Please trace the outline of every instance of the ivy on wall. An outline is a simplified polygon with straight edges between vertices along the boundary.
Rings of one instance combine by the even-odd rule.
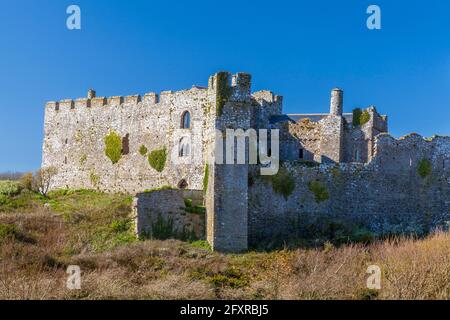
[[[148,152],[148,150],[145,145],[141,145],[139,149],[139,153],[143,156],[146,156]]]
[[[359,108],[355,108],[353,111],[353,125],[354,127],[361,126],[369,122],[371,118],[370,114],[366,109],[364,112]]]
[[[315,199],[317,203],[319,203],[325,201],[329,199],[329,193],[327,188],[324,184],[319,181],[315,180],[316,181],[310,181],[308,185],[309,190],[315,195]]]
[[[419,162],[418,166],[417,171],[420,177],[425,178],[431,174],[432,170],[432,166],[429,160],[425,159],[423,159]]]
[[[116,164],[120,160],[122,153],[122,140],[120,136],[115,132],[114,131],[110,131],[110,133],[106,136],[104,140],[105,144],[105,153],[107,157],[111,160],[113,164]]]
[[[280,168],[279,172],[275,175],[266,177],[270,177],[271,184],[273,189],[276,193],[280,194],[287,200],[291,194],[292,194],[295,189],[295,181],[287,170],[283,168]]]
[[[167,152],[166,147],[162,149],[152,151],[148,157],[148,159],[150,166],[154,169],[159,172],[162,172],[164,169],[167,157]]]
[[[203,189],[204,193],[206,193],[208,188],[209,180],[209,164],[206,164],[205,169],[205,171],[203,179]]]
[[[218,73],[217,74],[217,81],[216,96],[217,116],[221,116],[223,112],[223,108],[227,102],[230,97],[232,92],[232,88],[229,85],[229,73],[225,72],[220,72]]]

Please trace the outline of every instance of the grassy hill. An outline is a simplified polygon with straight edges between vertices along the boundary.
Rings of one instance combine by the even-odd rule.
[[[253,252],[227,255],[211,252],[205,242],[186,243],[174,240],[139,240],[135,238],[131,208],[132,198],[128,195],[109,195],[87,190],[66,190],[49,193],[49,199],[27,190],[0,195],[0,299],[286,299],[450,299],[450,234],[438,233],[427,238],[419,240],[399,238],[373,243],[369,245],[351,244],[335,247],[329,243],[316,248],[287,249],[268,252]],[[74,292],[66,289],[67,274],[66,270],[69,265],[80,265],[82,272],[82,289]],[[373,264],[380,266],[383,272],[381,291],[366,289],[367,267]]]

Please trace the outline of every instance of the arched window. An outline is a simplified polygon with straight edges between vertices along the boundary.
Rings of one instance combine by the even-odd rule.
[[[183,190],[187,188],[188,186],[188,184],[185,179],[183,179],[178,183],[177,187],[178,185],[178,188]]]
[[[182,115],[181,120],[181,128],[184,129],[189,129],[190,127],[190,113],[189,111],[185,111]]]
[[[186,157],[190,155],[190,148],[189,139],[186,137],[182,137],[179,143],[179,156],[182,157]]]

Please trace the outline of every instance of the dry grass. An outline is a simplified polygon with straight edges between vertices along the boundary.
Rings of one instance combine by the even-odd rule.
[[[265,253],[255,252],[238,255],[226,255],[215,253],[176,240],[132,242],[122,234],[116,234],[108,229],[112,221],[126,218],[128,200],[125,196],[77,195],[67,196],[59,195],[53,199],[52,206],[37,205],[32,212],[22,213],[18,211],[0,214],[0,224],[14,224],[18,230],[15,234],[0,240],[0,299],[368,299],[450,299],[450,234],[441,232],[422,240],[406,239],[393,239],[368,245],[348,245],[337,248],[330,245],[315,249],[284,250]],[[382,288],[378,293],[366,289],[367,267],[373,264],[380,266],[382,271]],[[82,270],[82,290],[69,291],[65,286],[67,278],[66,269],[68,265],[79,265]],[[95,206],[90,202],[96,196]]]

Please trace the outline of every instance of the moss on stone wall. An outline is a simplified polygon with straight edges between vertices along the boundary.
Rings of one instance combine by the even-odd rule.
[[[111,160],[113,164],[116,164],[120,160],[122,153],[122,139],[116,132],[112,131],[105,137],[104,141],[105,143],[105,153],[107,157]]]
[[[431,174],[432,170],[432,166],[429,160],[425,159],[423,159],[419,162],[418,166],[417,171],[420,177],[425,178]]]
[[[371,117],[369,112],[367,110],[363,112],[360,118],[359,123],[361,126],[369,122]]]
[[[148,150],[145,145],[141,145],[139,149],[139,153],[143,156],[146,156],[148,151]]]
[[[217,76],[216,101],[217,115],[221,116],[223,112],[223,109],[230,97],[232,92],[232,88],[229,85],[229,74],[226,72],[220,72],[216,74],[218,75]]]
[[[206,164],[205,169],[203,180],[203,189],[204,193],[206,193],[208,188],[209,180],[209,164]]]
[[[156,191],[169,190],[176,190],[178,189],[171,186],[167,185],[159,187],[156,188],[150,189],[145,190],[144,193],[151,193]]]
[[[329,199],[329,193],[327,188],[324,184],[319,181],[315,180],[316,181],[310,181],[308,185],[309,190],[315,195],[315,199],[317,203],[319,203],[325,201]]]
[[[364,112],[359,108],[355,108],[353,111],[353,126],[356,127],[361,126],[369,122],[371,117],[369,112],[366,109]]]
[[[81,167],[84,166],[87,160],[87,155],[85,154],[80,157],[80,161],[79,162]]]
[[[279,172],[275,175],[266,177],[270,179],[270,181],[273,189],[276,193],[280,194],[287,200],[291,194],[292,194],[295,189],[295,181],[292,177],[288,170],[284,169],[285,168],[280,168]]]
[[[148,157],[148,159],[150,166],[154,169],[159,172],[162,172],[164,169],[167,157],[167,152],[166,147],[162,149],[152,151]]]
[[[90,174],[90,178],[91,184],[95,187],[97,187],[99,182],[100,182],[100,178],[97,174],[96,175],[94,171],[91,171]]]

